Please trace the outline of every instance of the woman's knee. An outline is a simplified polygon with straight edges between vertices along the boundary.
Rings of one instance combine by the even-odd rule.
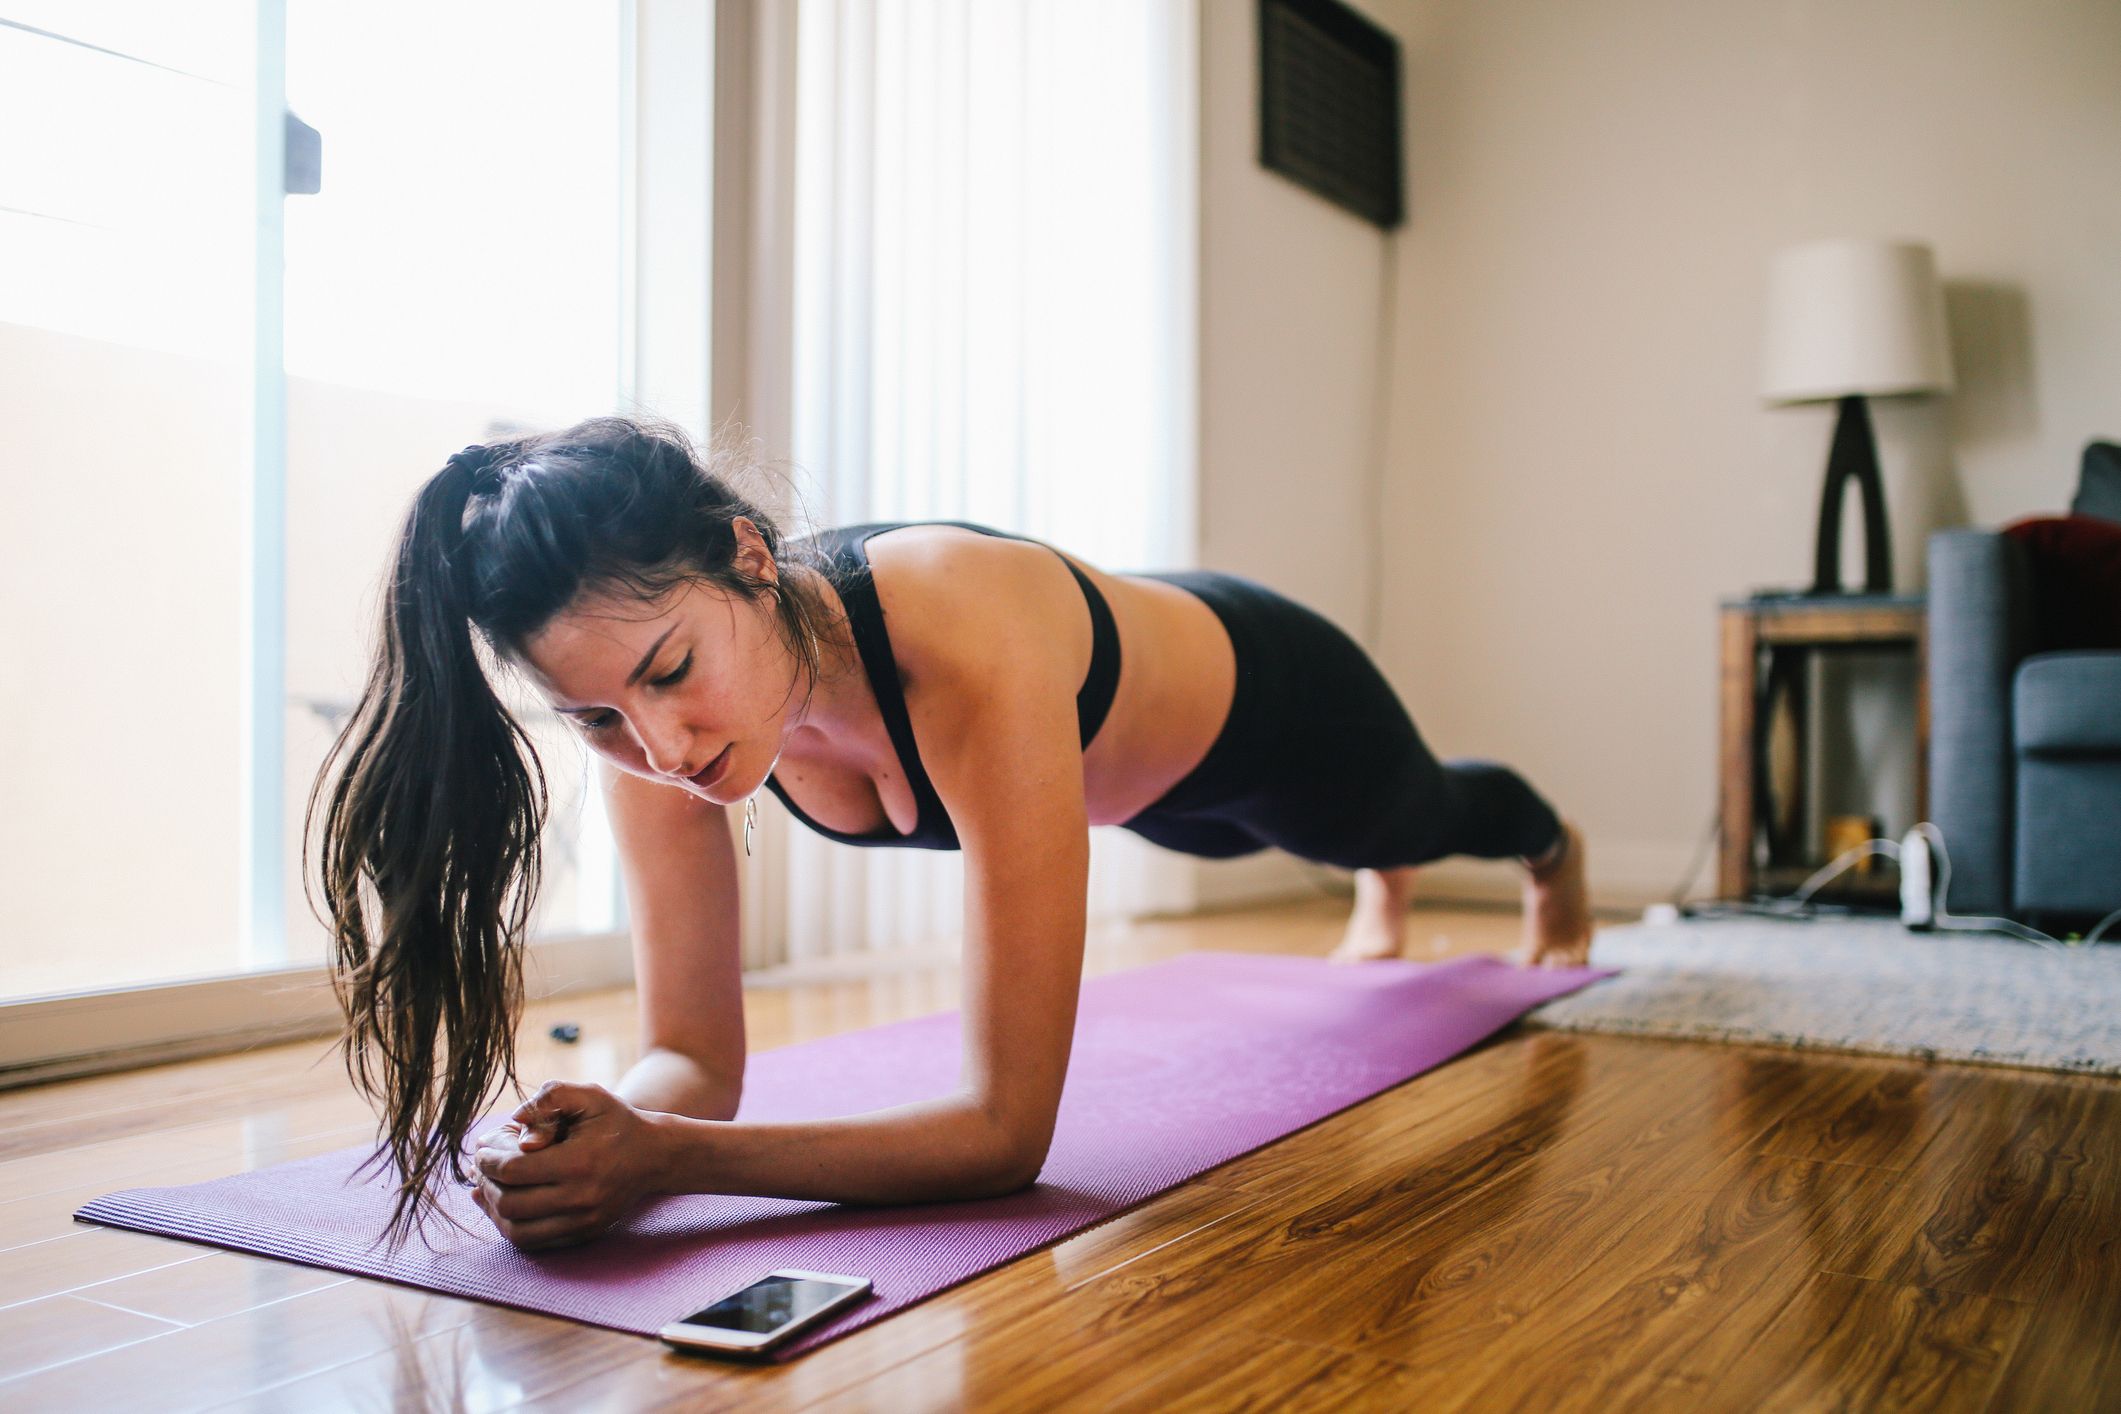
[[[1472,847],[1457,851],[1492,858],[1537,856],[1551,846],[1561,833],[1559,814],[1517,771],[1497,761],[1459,757],[1443,763],[1443,774],[1449,783],[1458,817],[1454,831]]]

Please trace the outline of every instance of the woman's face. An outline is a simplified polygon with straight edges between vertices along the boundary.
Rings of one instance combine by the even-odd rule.
[[[773,768],[803,697],[800,682],[790,689],[796,661],[779,634],[771,596],[755,603],[706,583],[687,583],[650,605],[584,595],[525,644],[525,669],[554,709],[573,722],[592,748],[624,770],[728,805],[754,795]]]

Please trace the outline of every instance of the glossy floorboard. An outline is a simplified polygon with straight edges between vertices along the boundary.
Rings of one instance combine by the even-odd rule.
[[[2121,1409],[2121,1084],[2050,1074],[1514,1029],[1452,1064],[783,1368],[734,1368],[675,1355],[635,1338],[332,1273],[71,1222],[79,1203],[118,1186],[192,1181],[366,1140],[366,1114],[323,1044],[297,1045],[0,1095],[0,1407],[8,1410],[845,1408],[2024,1409]],[[933,968],[901,976],[756,989],[746,998],[750,1036],[762,1048],[955,1005],[955,972]],[[1343,904],[1314,904],[1119,929],[1096,940],[1091,967],[1109,971],[1195,947],[1321,953],[1337,938]],[[535,1007],[526,1027],[523,1078],[614,1079],[632,1057],[634,996],[624,991]],[[1417,959],[1508,946],[1518,926],[1509,914],[1416,911],[1407,954]],[[543,1039],[559,1019],[582,1025],[575,1047]]]

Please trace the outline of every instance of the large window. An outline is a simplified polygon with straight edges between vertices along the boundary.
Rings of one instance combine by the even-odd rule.
[[[0,892],[7,899],[0,1000],[224,974],[317,960],[325,938],[303,903],[296,848],[310,780],[362,681],[387,552],[411,494],[452,450],[510,428],[556,425],[624,404],[628,9],[612,3],[343,4],[282,0],[0,0],[0,576],[9,640],[0,716]],[[612,928],[617,883],[580,748],[524,702],[555,789],[540,932]],[[320,191],[279,196],[282,91],[286,108],[321,137]]]

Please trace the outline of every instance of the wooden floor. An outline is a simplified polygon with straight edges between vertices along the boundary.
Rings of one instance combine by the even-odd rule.
[[[1119,1219],[1009,1265],[781,1368],[736,1368],[669,1353],[650,1341],[344,1275],[71,1221],[75,1206],[116,1187],[190,1182],[368,1140],[366,1116],[322,1042],[0,1094],[0,1410],[934,1408],[2121,1409],[2121,1084],[2031,1072],[1513,1029],[1452,1064],[1150,1201]],[[941,967],[913,975],[753,990],[746,1000],[753,1045],[763,1048],[955,1005],[956,975]],[[1131,966],[1192,947],[1321,953],[1336,939],[1343,905],[1324,899],[1288,908],[1127,928],[1097,941],[1093,970]],[[614,1080],[633,1055],[632,994],[620,992],[533,1007],[522,1076]],[[1517,926],[1509,914],[1416,911],[1407,953],[1417,959],[1506,946]],[[556,1020],[582,1024],[578,1046],[542,1039]]]

